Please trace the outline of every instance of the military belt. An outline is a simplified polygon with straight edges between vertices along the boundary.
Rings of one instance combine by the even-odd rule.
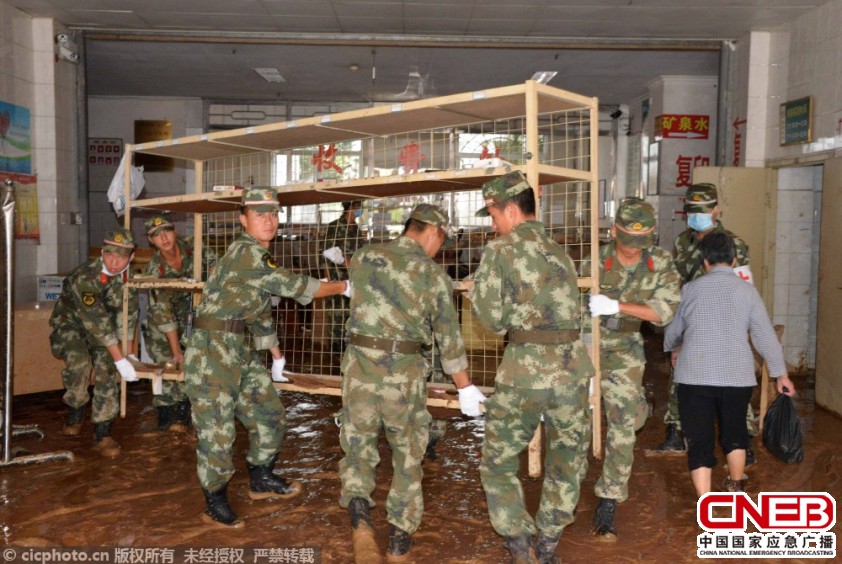
[[[576,329],[546,330],[531,330],[513,329],[508,331],[509,342],[515,344],[522,344],[526,343],[533,344],[561,344],[574,342],[580,338],[580,332]]]
[[[220,331],[239,334],[243,334],[245,327],[245,320],[241,319],[229,320],[223,320],[205,317],[199,317],[194,320],[193,328],[211,331]]]
[[[416,354],[421,352],[423,343],[411,341],[399,341],[390,339],[373,337],[351,333],[349,341],[352,345],[379,350],[389,353]]]
[[[630,333],[639,332],[642,322],[641,320],[636,320],[613,317],[606,317],[602,319],[602,324],[605,328],[620,332],[626,332]]]

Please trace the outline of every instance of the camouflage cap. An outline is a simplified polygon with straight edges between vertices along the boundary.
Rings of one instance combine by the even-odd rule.
[[[135,245],[134,237],[131,231],[121,228],[117,228],[106,232],[103,242],[103,250],[116,253],[123,255],[128,255],[133,252]]]
[[[616,238],[620,243],[637,248],[648,248],[654,244],[655,218],[654,208],[650,204],[639,198],[627,198],[622,200],[618,208],[614,223],[616,230]]]
[[[614,222],[614,224],[626,232],[633,235],[642,235],[650,233],[655,227],[655,214],[652,205],[639,198],[626,198],[620,202]]]
[[[167,216],[162,214],[157,214],[145,220],[143,224],[146,231],[146,235],[150,237],[154,236],[159,230],[166,228],[174,229],[174,226]]]
[[[688,213],[710,213],[718,203],[717,189],[715,185],[708,183],[692,184],[687,190],[684,211]]]
[[[244,188],[242,199],[242,205],[249,209],[251,209],[261,213],[265,212],[278,211],[280,208],[278,200],[277,190],[273,187],[257,186],[252,186]]]
[[[518,194],[531,188],[523,173],[519,171],[513,171],[483,184],[482,189],[482,195],[486,205],[474,214],[478,217],[484,217],[489,216],[488,207],[492,205],[498,205]]]
[[[435,226],[443,230],[445,234],[445,241],[442,248],[449,248],[455,243],[450,235],[449,224],[449,217],[445,212],[438,207],[430,204],[420,203],[414,208],[410,214],[409,219],[418,221]]]

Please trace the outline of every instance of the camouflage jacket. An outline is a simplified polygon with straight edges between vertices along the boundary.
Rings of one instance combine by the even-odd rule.
[[[652,324],[665,327],[671,322],[680,301],[680,279],[670,254],[659,247],[651,247],[644,250],[640,260],[633,269],[626,268],[616,255],[614,241],[602,246],[599,251],[599,275],[600,293],[622,302],[647,305],[652,308],[661,320]],[[641,332],[620,332],[602,326],[600,334],[601,369],[620,369],[646,364]],[[589,256],[583,262],[580,270],[584,273],[590,273],[591,264]],[[637,318],[622,314],[606,317],[640,321]],[[592,319],[586,311],[586,325],[590,326]]]
[[[535,221],[526,221],[515,227],[511,232],[488,243],[482,255],[480,264],[475,274],[476,285],[472,297],[472,311],[486,329],[501,335],[512,329],[539,330],[580,329],[579,296],[575,266],[565,249],[547,236],[542,223]],[[569,383],[572,374],[574,379],[589,377],[594,371],[582,340],[556,345],[508,344],[497,372],[496,383],[534,389],[548,389]]]
[[[119,276],[108,276],[102,273],[103,264],[100,258],[77,267],[64,279],[61,295],[55,306],[50,319],[50,326],[54,329],[68,326],[83,329],[90,338],[91,346],[105,347],[120,343],[122,338],[123,319],[122,312],[124,283],[128,277],[128,270]],[[128,328],[129,339],[133,340],[138,317],[137,289],[129,289]]]
[[[309,304],[320,285],[319,280],[303,275],[296,274],[285,268],[279,267],[269,252],[260,245],[258,240],[243,232],[229,247],[208,278],[196,316],[224,320],[245,320],[247,327],[254,338],[254,348],[260,350],[267,349],[278,345],[275,323],[271,315],[271,295],[290,297],[302,304]]]
[[[148,324],[164,334],[177,329],[179,337],[185,330],[192,307],[192,292],[167,289],[154,289],[149,292]],[[182,257],[182,267],[180,271],[173,269],[163,258],[158,250],[154,252],[146,268],[146,273],[153,276],[164,279],[172,279],[193,278],[194,256],[194,246],[192,238],[182,239],[177,237],[176,242],[181,251]],[[217,254],[211,249],[203,248],[203,275],[212,270]]]
[[[689,228],[677,235],[674,245],[673,255],[675,264],[683,283],[689,282],[703,275],[705,271],[699,245],[701,239],[696,238],[696,232]],[[747,244],[737,236],[724,228],[718,220],[713,232],[725,232],[734,239],[737,253],[737,266],[749,265],[749,252]]]
[[[419,342],[431,347],[434,338],[440,354],[442,370],[449,375],[467,369],[468,364],[458,318],[453,302],[452,283],[440,266],[426,256],[419,244],[409,237],[402,236],[390,242],[367,246],[355,253],[349,267],[352,295],[350,315],[347,327],[350,333],[393,340]]]
[[[356,223],[346,223],[343,211],[343,215],[328,224],[327,230],[325,238],[324,250],[334,247],[338,247],[342,249],[345,259],[344,265],[337,265],[325,259],[326,264],[329,274],[329,278],[334,281],[347,279],[347,275],[345,267],[349,264],[353,255],[360,246],[361,241],[359,229]]]

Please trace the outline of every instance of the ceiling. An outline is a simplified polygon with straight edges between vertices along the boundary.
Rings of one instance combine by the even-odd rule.
[[[346,102],[406,100],[520,83],[537,71],[558,71],[551,85],[598,98],[605,105],[627,103],[645,92],[646,84],[661,75],[717,75],[721,41],[738,39],[750,30],[770,30],[797,18],[827,0],[544,0],[3,0],[30,15],[52,17],[66,25],[78,42],[83,37],[88,94],[108,96],[186,96],[218,101],[325,101]],[[267,83],[252,68],[276,67],[286,82]]]

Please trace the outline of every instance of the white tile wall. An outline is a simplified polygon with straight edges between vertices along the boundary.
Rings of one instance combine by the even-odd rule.
[[[778,174],[778,201],[776,243],[775,284],[773,303],[773,321],[786,327],[783,340],[785,356],[788,363],[797,368],[812,368],[815,364],[815,331],[817,287],[818,225],[815,210],[820,209],[821,167],[782,168]]]

